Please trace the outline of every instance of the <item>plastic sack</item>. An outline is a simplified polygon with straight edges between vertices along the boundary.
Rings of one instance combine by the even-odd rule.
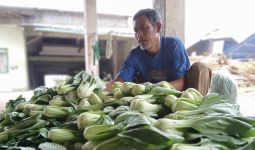
[[[236,104],[237,99],[237,95],[238,89],[237,84],[235,80],[228,70],[224,69],[221,69],[220,71],[219,69],[213,77],[211,82],[211,86],[209,92],[210,93],[217,93],[222,96],[227,101],[231,103]]]

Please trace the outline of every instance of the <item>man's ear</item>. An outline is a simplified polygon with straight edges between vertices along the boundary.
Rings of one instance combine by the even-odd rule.
[[[160,32],[162,24],[161,23],[157,23],[156,26],[157,32]]]

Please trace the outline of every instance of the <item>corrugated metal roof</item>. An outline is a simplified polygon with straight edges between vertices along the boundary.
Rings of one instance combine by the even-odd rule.
[[[222,49],[224,53],[236,45],[237,45],[237,41],[230,37],[227,37],[223,38],[213,38],[209,39],[201,40],[196,43],[188,48],[187,49],[188,54],[190,55],[194,52],[196,52],[196,55],[200,55],[209,54],[213,52],[213,47],[215,42],[219,41],[223,41],[224,42],[223,47],[223,49]]]
[[[254,60],[255,56],[255,33],[254,33],[245,40],[239,44],[231,48],[225,53],[227,57],[234,59],[249,59],[253,58]]]

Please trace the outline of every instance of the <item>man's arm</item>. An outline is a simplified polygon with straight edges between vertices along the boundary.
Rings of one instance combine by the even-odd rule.
[[[185,77],[181,77],[173,81],[169,82],[175,89],[180,91],[184,90],[185,81]]]
[[[115,80],[109,81],[106,85],[105,91],[111,92],[113,87],[114,82],[118,81],[124,83],[122,82],[126,82],[118,76]]]

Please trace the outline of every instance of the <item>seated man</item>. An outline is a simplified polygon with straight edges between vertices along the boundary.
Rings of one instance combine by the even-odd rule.
[[[137,39],[139,46],[131,50],[129,55],[122,66],[116,79],[108,83],[106,90],[111,91],[112,85],[115,81],[125,82],[125,81],[142,83],[143,82],[150,82],[154,83],[162,81],[168,81],[172,85],[178,90],[184,90],[187,88],[192,87],[197,89],[202,93],[200,94],[206,95],[210,84],[211,70],[207,68],[205,64],[199,63],[194,63],[190,69],[190,63],[187,54],[186,50],[182,42],[179,38],[175,37],[165,36],[160,35],[161,25],[161,18],[159,12],[154,9],[142,9],[135,14],[133,18],[134,25],[135,37]],[[199,71],[204,69],[207,70],[200,73],[207,73],[209,74],[201,75],[193,72]],[[202,84],[194,83],[202,80]]]

